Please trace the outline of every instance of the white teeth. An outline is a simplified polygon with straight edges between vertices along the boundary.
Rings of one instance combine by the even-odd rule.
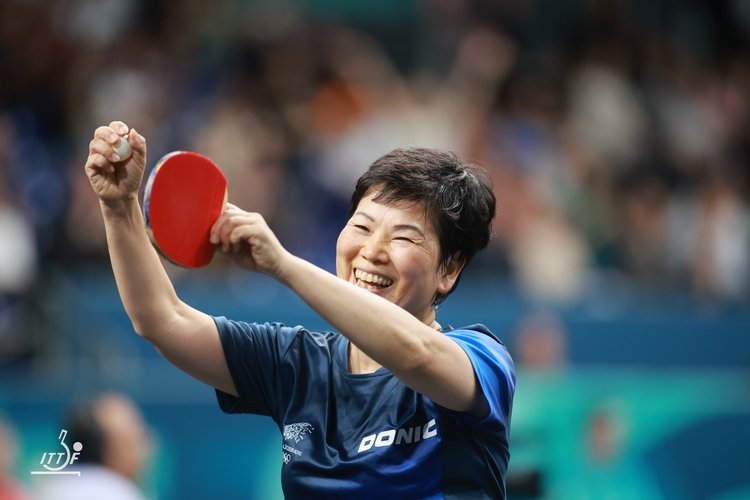
[[[383,286],[389,286],[392,284],[392,280],[357,269],[354,274],[356,279],[361,280],[357,283],[364,288],[375,289],[375,287],[367,287],[363,285],[370,284],[375,284]]]

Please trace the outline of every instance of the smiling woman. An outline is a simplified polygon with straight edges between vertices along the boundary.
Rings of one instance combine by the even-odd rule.
[[[481,324],[453,330],[437,324],[435,308],[457,285],[462,271],[478,250],[487,246],[496,201],[485,173],[476,166],[463,164],[451,153],[427,149],[397,150],[377,160],[358,182],[351,201],[350,218],[337,240],[336,277],[284,250],[261,216],[230,205],[211,229],[211,242],[241,269],[268,274],[289,287],[338,331],[319,333],[275,323],[245,323],[206,315],[179,300],[147,237],[136,196],[146,163],[146,139],[118,121],[96,130],[85,169],[102,206],[112,263],[121,297],[137,333],[149,340],[164,357],[196,378],[216,388],[220,407],[228,413],[253,413],[271,416],[282,431],[282,482],[286,498],[505,498],[505,476],[509,459],[509,426],[515,383],[513,363],[503,344]],[[112,163],[113,145],[126,134],[134,152],[127,161]]]
[[[340,234],[337,245],[337,273],[339,277],[375,293],[406,310],[426,324],[431,324],[434,317],[433,303],[436,293],[445,292],[449,290],[462,266],[457,258],[453,261],[456,265],[445,267],[439,265],[439,245],[435,230],[426,221],[423,208],[410,202],[385,205],[374,201],[369,195],[360,201],[357,210]]]
[[[488,177],[485,171],[474,165],[464,164],[452,153],[424,148],[398,149],[378,159],[358,181],[350,205],[350,226],[356,215],[361,215],[375,223],[375,219],[359,206],[369,194],[369,201],[411,211],[402,215],[405,220],[394,225],[394,229],[402,230],[404,234],[396,234],[393,238],[423,245],[429,241],[427,235],[436,237],[439,267],[447,268],[452,263],[458,273],[450,289],[446,291],[438,291],[434,298],[434,305],[441,303],[456,286],[462,269],[473,257],[477,251],[486,247],[490,239],[490,223],[495,213],[495,200]]]

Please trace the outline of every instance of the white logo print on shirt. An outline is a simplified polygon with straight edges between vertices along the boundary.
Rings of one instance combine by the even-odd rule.
[[[391,429],[367,436],[363,438],[357,452],[358,453],[369,450],[373,447],[386,447],[403,443],[410,443],[431,438],[437,436],[437,431],[434,427],[436,426],[436,420],[432,419],[426,425],[407,428]]]
[[[294,443],[298,443],[304,439],[305,434],[311,434],[314,428],[311,424],[304,422],[300,423],[297,423],[286,425],[283,431],[283,439],[286,441],[294,441]],[[286,465],[291,461],[291,457],[290,453],[298,456],[302,456],[302,452],[290,446],[286,443],[283,443],[282,447],[285,451],[283,454],[283,460]]]
[[[284,426],[283,436],[284,440],[293,440],[297,443],[304,438],[304,434],[311,434],[314,429],[312,425],[303,421],[302,423],[296,423]]]

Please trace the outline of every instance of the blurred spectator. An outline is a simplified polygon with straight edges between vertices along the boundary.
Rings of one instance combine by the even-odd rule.
[[[18,447],[15,430],[11,423],[5,419],[0,414],[0,500],[26,500],[30,499],[25,490],[13,477],[13,469],[15,464],[18,451]]]
[[[549,312],[533,312],[524,317],[514,331],[514,341],[515,347],[514,356],[520,366],[524,366],[533,369],[550,370],[563,368],[568,364],[567,353],[567,334],[564,326],[558,318]]]
[[[750,212],[742,204],[734,190],[720,179],[711,179],[704,185],[701,194],[699,214],[696,223],[695,239],[692,246],[691,272],[693,287],[698,294],[704,294],[721,299],[737,301],[745,297],[750,289]]]
[[[616,400],[607,400],[592,412],[587,422],[587,446],[588,458],[592,464],[603,466],[617,460],[623,453],[628,434],[626,418],[622,407],[624,402]]]
[[[721,178],[713,176],[705,182],[696,197],[683,197],[676,199],[672,206],[670,221],[670,263],[679,269],[686,270],[695,293],[702,297],[723,301],[736,302],[747,296],[750,286],[750,213],[734,190]]]
[[[12,197],[13,188],[10,184],[10,174],[8,170],[15,136],[15,130],[9,118],[0,114],[0,295],[7,294],[21,295],[31,287],[37,271],[37,263],[36,240],[32,223],[18,206],[18,200]]]
[[[609,397],[600,402],[584,417],[583,454],[579,460],[571,459],[564,469],[550,496],[555,498],[575,500],[596,500],[600,499],[625,500],[660,500],[664,499],[657,484],[639,455],[635,450],[631,432],[631,410],[628,406],[628,401],[619,397]]]
[[[26,353],[29,342],[26,325],[26,295],[34,286],[39,268],[36,235],[31,220],[19,205],[19,201],[13,188],[10,183],[11,177],[9,171],[15,140],[15,129],[10,118],[0,113],[0,365]]]
[[[58,15],[55,20],[59,31],[63,31],[67,37],[85,47],[94,48],[103,48],[114,43],[132,21],[136,5],[135,0],[85,0],[56,6]]]
[[[28,290],[33,283],[37,269],[37,261],[34,232],[23,213],[11,204],[4,203],[3,197],[0,192],[0,294],[21,294]],[[0,182],[0,191],[3,186]]]
[[[621,267],[641,286],[651,286],[664,285],[666,277],[668,232],[668,208],[670,200],[670,192],[662,179],[650,173],[637,172],[621,182],[619,188],[619,223],[621,234]]]
[[[569,85],[569,119],[571,124],[596,157],[600,165],[622,170],[632,168],[647,153],[649,126],[648,114],[628,73],[629,55],[628,49],[621,40],[613,38],[593,38],[585,48],[584,61],[571,73]]]
[[[282,199],[285,186],[287,158],[287,145],[278,120],[252,108],[238,96],[217,97],[205,122],[195,130],[192,142],[196,151],[209,157],[220,166],[227,178],[230,201],[246,210],[262,213],[267,220],[273,222]]]
[[[339,88],[338,99],[347,99],[339,105],[340,115],[336,120],[317,106],[318,119],[313,140],[320,149],[320,182],[333,192],[345,198],[356,180],[371,162],[381,155],[397,147],[434,147],[451,150],[465,156],[472,147],[478,121],[487,114],[495,87],[505,78],[515,59],[515,44],[500,32],[487,28],[477,28],[469,31],[462,40],[450,73],[442,81],[431,72],[416,70],[411,79],[402,77],[378,41],[351,30],[342,30],[331,38],[331,67],[336,77],[319,93],[317,104],[324,98],[332,99],[332,88]]]
[[[56,476],[43,485],[41,500],[99,500],[105,498],[115,500],[141,500],[145,498],[137,486],[137,480],[150,453],[150,445],[145,424],[139,409],[129,398],[119,394],[111,393],[99,396],[90,402],[74,405],[65,419],[64,428],[69,429],[71,442],[80,442],[83,446],[78,459],[81,476]]]

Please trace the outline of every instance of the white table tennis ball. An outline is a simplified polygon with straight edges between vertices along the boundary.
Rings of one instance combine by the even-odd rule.
[[[120,137],[117,143],[112,146],[115,152],[121,159],[120,161],[123,161],[130,157],[131,153],[132,153],[132,149],[127,139]]]

